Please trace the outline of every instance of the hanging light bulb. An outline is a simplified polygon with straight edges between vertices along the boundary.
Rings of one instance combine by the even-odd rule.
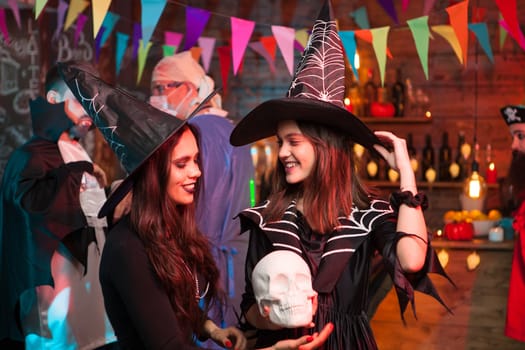
[[[360,57],[357,50],[356,50],[354,55],[354,59],[353,61],[355,69],[358,70],[360,67]]]
[[[472,164],[472,171],[469,177],[466,179],[464,187],[464,194],[468,197],[472,199],[484,199],[486,192],[486,184],[485,180],[479,173],[479,164],[475,159]]]

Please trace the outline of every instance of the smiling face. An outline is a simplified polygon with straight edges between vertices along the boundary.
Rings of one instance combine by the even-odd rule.
[[[290,184],[295,184],[303,181],[311,174],[316,159],[313,145],[310,141],[301,131],[295,121],[289,120],[279,122],[277,130],[277,135],[279,146],[279,159],[284,167],[286,178],[286,182]]]
[[[196,139],[190,129],[186,129],[183,133],[178,143],[172,150],[170,160],[170,169],[167,190],[168,194],[172,200],[178,204],[186,205],[192,203],[194,199],[194,195],[197,181],[201,174],[199,166],[199,151]]]

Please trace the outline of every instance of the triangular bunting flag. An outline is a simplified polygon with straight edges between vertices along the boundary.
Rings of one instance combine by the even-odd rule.
[[[395,24],[399,24],[399,23],[396,10],[394,5],[393,0],[378,0],[380,4],[390,17],[394,20]]]
[[[291,76],[293,76],[294,70],[294,51],[295,31],[293,28],[281,26],[275,26],[275,25],[270,28],[272,28],[272,32],[276,40],[278,46],[284,59],[289,72]]]
[[[199,47],[193,47],[189,49],[189,50],[193,59],[198,62],[200,60],[201,52],[202,54],[202,49]]]
[[[64,0],[60,0],[58,4],[57,13],[57,23],[55,31],[53,35],[53,38],[57,39],[63,29],[65,14],[69,6]]]
[[[370,44],[374,43],[373,42],[372,34],[370,29],[365,29],[361,30],[355,30],[354,33],[355,37],[356,37]],[[390,50],[387,47],[387,57],[391,59],[393,58],[393,57]]]
[[[402,9],[405,13],[409,5],[409,0],[402,0]]]
[[[48,1],[49,0],[35,0],[35,4],[34,8],[35,12],[35,19],[38,19],[42,11],[46,5]]]
[[[143,42],[149,42],[166,4],[166,0],[141,0],[142,38]]]
[[[210,17],[210,12],[206,10],[191,7],[187,5],[186,10],[186,34],[184,48],[185,51],[188,50],[197,44],[198,40],[204,29]]]
[[[259,41],[263,46],[270,56],[273,61],[275,61],[277,45],[276,38],[273,36],[264,36],[259,39]]]
[[[100,45],[103,46],[106,42],[110,36],[116,24],[120,18],[120,16],[119,15],[112,12],[107,12],[107,13],[102,23],[102,27],[105,29],[103,35],[102,34]]]
[[[168,45],[162,45],[163,53],[163,57],[170,56],[174,55],[177,49],[177,47],[176,46]]]
[[[520,28],[519,20],[517,14],[517,5],[516,0],[495,0],[496,3],[501,13],[506,24],[506,30],[510,35],[520,46],[525,51],[525,37],[523,33]]]
[[[69,6],[67,14],[66,21],[64,27],[64,31],[67,31],[69,28],[75,21],[84,10],[88,7],[89,3],[88,1],[82,0],[71,0]]]
[[[143,40],[141,39],[139,43],[138,56],[138,67],[137,80],[136,84],[138,85],[140,83],[145,65],[147,58],[148,53],[153,43],[149,42],[148,42],[146,46],[143,46]]]
[[[353,18],[359,28],[364,29],[370,29],[370,26],[367,12],[366,7],[362,6],[357,9],[349,14],[349,16]]]
[[[108,11],[112,0],[92,0],[92,5],[93,27],[93,38],[96,38],[97,34]],[[103,44],[101,41],[101,47]],[[106,27],[106,32],[108,29]]]
[[[270,71],[275,75],[276,71],[274,60],[271,56],[267,49],[261,41],[257,41],[249,43],[249,47],[254,51],[264,58],[266,60],[270,67]]]
[[[462,2],[455,5],[451,6],[446,9],[449,15],[450,21],[458,40],[461,47],[464,67],[467,63],[468,51],[468,0]]]
[[[387,40],[390,27],[386,25],[385,27],[375,28],[370,30],[372,33],[373,42],[373,46],[378,63],[380,73],[381,85],[384,86],[384,82],[386,62],[386,56]]]
[[[133,29],[132,46],[132,60],[134,60],[137,58],[141,37],[142,39],[142,28],[140,23],[134,23]]]
[[[105,27],[101,27],[95,39],[95,59],[97,63],[99,58],[101,46],[101,40],[105,31]]]
[[[1,7],[0,8],[0,30],[4,39],[5,42],[8,43],[10,42],[9,36],[6,19],[5,13],[5,9]]]
[[[74,40],[74,47],[76,48],[81,34],[83,31],[85,25],[88,20],[87,16],[81,13],[77,16],[77,17],[75,29]]]
[[[217,48],[217,50],[219,57],[219,62],[221,74],[222,82],[222,86],[223,96],[227,95],[228,89],[228,80],[231,62],[231,52],[232,50],[230,46],[222,46]]]
[[[203,48],[202,49],[202,53],[201,58],[202,64],[206,72],[208,73],[209,71],[210,66],[216,39],[212,37],[200,37],[198,40],[199,47]]]
[[[500,24],[499,31],[499,48],[502,49],[504,45],[507,35],[507,30],[505,29],[503,17],[502,16],[500,12],[499,17],[499,21],[498,23]]]
[[[16,23],[18,28],[21,29],[21,25],[20,14],[17,0],[8,0],[8,3],[12,11],[15,18]]]
[[[182,41],[183,35],[183,34],[177,32],[165,31],[164,34],[164,43],[167,45],[173,46],[177,48],[179,48]]]
[[[118,32],[116,34],[116,53],[115,62],[116,70],[116,74],[119,75],[122,65],[122,61],[126,51],[127,47],[128,47],[129,35],[128,35],[124,33]]]
[[[304,50],[307,44],[309,36],[310,36],[309,31],[308,29],[299,29],[301,30],[296,30],[295,34],[295,38],[298,43],[302,46],[301,50],[298,50],[302,53]]]
[[[412,19],[407,21],[413,37],[418,55],[426,78],[428,81],[428,59],[429,41],[430,35],[428,25],[428,16],[424,16]]]
[[[437,33],[445,39],[450,44],[454,51],[460,63],[463,64],[463,59],[461,47],[456,35],[455,34],[453,28],[449,25],[435,25],[437,26],[432,26],[432,30]]]
[[[424,3],[423,14],[424,16],[428,16],[432,10],[435,2],[435,0],[425,0]]]
[[[494,60],[489,38],[488,31],[486,23],[472,23],[467,27],[474,33],[485,53],[491,62],[494,63]]]
[[[255,26],[255,22],[234,17],[231,17],[231,28],[232,50],[233,65],[234,71],[234,75],[236,75],[238,71],[244,56],[245,51]]]
[[[355,76],[357,81],[359,81],[359,78],[357,68],[355,65],[354,58],[357,51],[355,39],[355,35],[353,31],[340,31],[339,34],[340,37],[349,62],[350,62],[354,76]]]

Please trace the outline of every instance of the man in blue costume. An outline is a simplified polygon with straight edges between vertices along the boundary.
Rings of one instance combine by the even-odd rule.
[[[78,140],[86,135],[92,123],[83,108],[60,77],[56,65],[46,75],[46,96],[30,101],[33,137],[12,154],[6,166],[1,188],[0,221],[0,339],[11,340],[29,349],[47,348],[74,349],[92,349],[101,347],[116,340],[106,315],[98,277],[98,268],[107,226],[106,220],[97,218],[98,211],[106,199],[105,189],[106,179],[104,171],[93,162]],[[90,65],[78,61],[77,65],[97,74]]]
[[[239,148],[230,146],[229,136],[233,128],[231,121],[226,118],[228,112],[222,109],[220,95],[217,94],[188,122],[199,129],[200,138],[199,145],[201,154],[203,175],[203,185],[197,201],[197,221],[200,229],[210,240],[215,260],[220,270],[224,289],[227,294],[227,304],[214,307],[208,315],[215,323],[223,327],[239,325],[239,308],[244,280],[244,262],[248,241],[247,235],[240,235],[239,222],[234,217],[240,210],[250,206],[250,181],[255,176],[249,146]],[[149,102],[156,107],[181,119],[186,119],[193,111],[214,89],[214,82],[192,56],[188,50],[162,59],[156,65],[152,74],[152,96]],[[208,341],[202,346],[220,349],[215,343]]]

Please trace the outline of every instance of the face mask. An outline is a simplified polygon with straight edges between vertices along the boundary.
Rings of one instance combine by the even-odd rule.
[[[79,140],[86,136],[90,129],[92,125],[92,120],[88,117],[81,117],[76,124],[69,129],[69,135],[71,139]]]
[[[167,95],[151,96],[149,99],[149,103],[155,107],[161,110],[174,116],[185,118],[188,116],[184,115],[179,116],[181,107],[185,106],[187,104],[186,102],[190,98],[192,94],[191,90],[188,91],[184,97],[180,100],[176,106],[174,106],[168,103],[168,97],[177,90],[173,90]],[[198,102],[198,99],[194,99],[189,102],[188,106],[192,106]]]

